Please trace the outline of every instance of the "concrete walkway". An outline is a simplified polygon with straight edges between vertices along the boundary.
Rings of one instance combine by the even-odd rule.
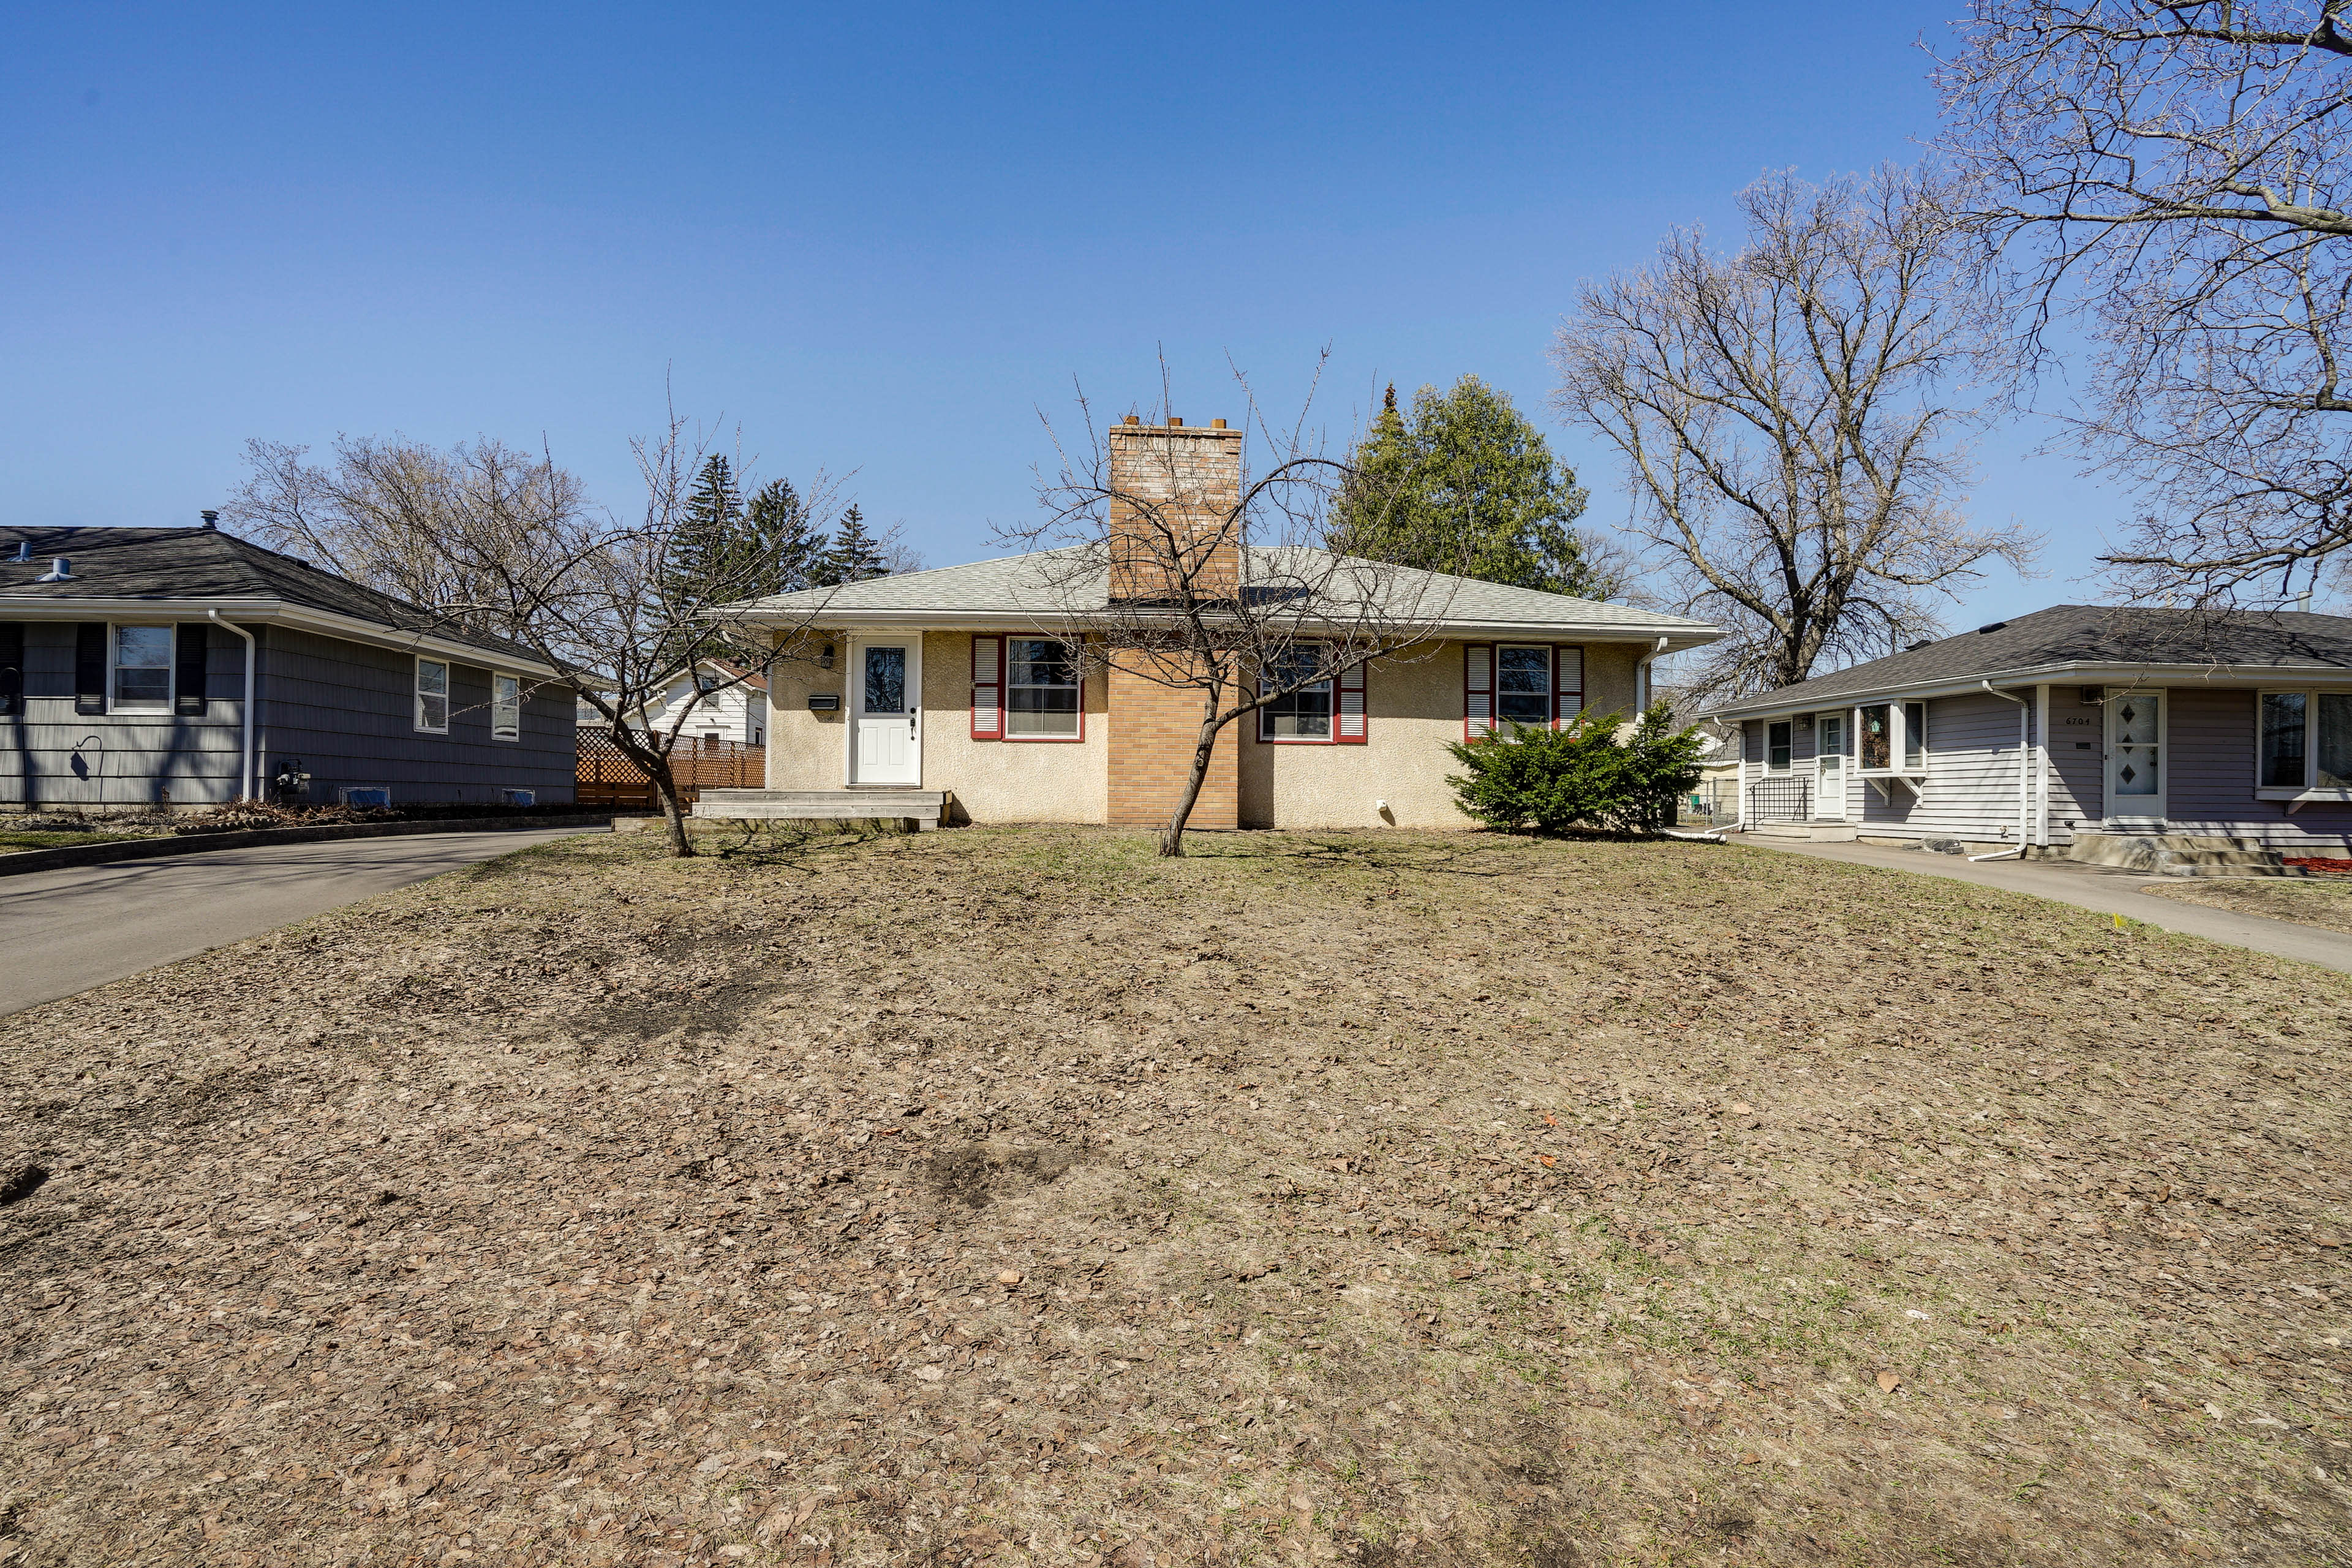
[[[2023,893],[2281,957],[2352,973],[2352,935],[2316,927],[2251,916],[2144,893],[2142,889],[2178,885],[2179,879],[2115,872],[2063,861],[1969,861],[1963,858],[1854,843],[1823,843],[1738,834],[1729,841],[1743,847],[1808,855],[1814,858],[1934,876]]]
[[[576,827],[336,840],[223,850],[171,858],[30,873],[0,881],[0,1016],[8,1015],[263,932],[404,885],[534,845],[605,828]]]

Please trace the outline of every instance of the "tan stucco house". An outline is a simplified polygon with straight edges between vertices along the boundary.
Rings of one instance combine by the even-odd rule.
[[[844,802],[866,795],[903,803],[870,814],[952,821],[1160,825],[1184,783],[1198,728],[1199,692],[1146,680],[1088,633],[1111,615],[1112,572],[1073,595],[1070,552],[1041,552],[791,595],[734,607],[737,617],[792,646],[770,679],[766,791],[705,796],[702,815],[850,815]],[[1645,702],[1650,661],[1721,635],[1707,624],[1619,605],[1416,572],[1415,601],[1441,608],[1415,622],[1413,641],[1234,722],[1222,733],[1192,825],[1201,827],[1470,826],[1444,780],[1454,765],[1444,746],[1503,721],[1561,724],[1586,708],[1631,713]],[[1185,462],[1158,470],[1202,477],[1204,516],[1239,497],[1240,432],[1171,425],[1113,426],[1111,458],[1130,486],[1150,484],[1149,455],[1181,446]],[[1248,585],[1280,552],[1234,546],[1232,570]]]

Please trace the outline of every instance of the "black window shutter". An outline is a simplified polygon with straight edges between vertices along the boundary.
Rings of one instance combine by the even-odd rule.
[[[206,669],[209,626],[205,623],[181,623],[176,627],[175,645],[174,715],[199,718],[206,713]]]
[[[0,715],[22,714],[23,710],[24,624],[19,622],[0,622]]]
[[[78,624],[75,688],[77,714],[102,714],[107,711],[108,624],[102,622]]]

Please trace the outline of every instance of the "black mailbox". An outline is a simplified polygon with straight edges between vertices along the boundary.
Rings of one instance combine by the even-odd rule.
[[[807,698],[807,709],[812,711],[838,711],[842,703],[840,693],[810,693]]]

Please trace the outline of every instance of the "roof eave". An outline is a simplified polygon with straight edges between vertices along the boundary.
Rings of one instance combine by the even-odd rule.
[[[1100,618],[1104,612],[928,608],[860,609],[838,605],[807,612],[750,606],[720,612],[727,619],[772,629],[822,631],[870,627],[1014,629],[1036,627],[1082,629]],[[1533,638],[1590,642],[1654,643],[1662,637],[1668,640],[1667,651],[1679,651],[1720,640],[1727,634],[1719,628],[1675,620],[1640,625],[1613,622],[1507,622],[1437,620],[1412,627],[1428,636],[1449,638]],[[1303,624],[1343,628],[1360,624],[1339,618],[1327,622],[1310,619]]]
[[[2069,661],[2013,668],[1929,682],[1895,682],[1804,697],[1797,687],[1706,710],[1702,718],[1746,719],[1853,706],[1879,700],[1935,699],[1981,690],[1988,682],[1995,686],[2026,686],[2063,681],[2082,683],[2239,684],[2286,680],[2352,683],[2352,668],[2303,666],[2185,664],[2157,664],[2141,661]]]
[[[31,619],[69,621],[131,616],[200,619],[215,610],[226,620],[291,626],[373,646],[444,656],[456,662],[518,673],[560,678],[565,673],[546,662],[432,633],[410,631],[271,597],[213,597],[195,599],[142,596],[64,598],[0,595],[0,611]]]

